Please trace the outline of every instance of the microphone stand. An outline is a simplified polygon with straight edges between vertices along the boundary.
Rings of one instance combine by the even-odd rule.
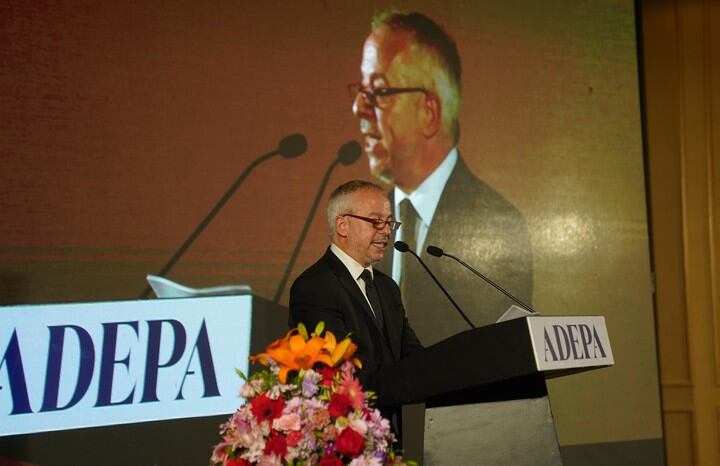
[[[273,301],[276,305],[283,293],[291,272],[294,266],[307,233],[314,217],[331,174],[338,164],[349,165],[357,161],[361,154],[361,149],[359,145],[356,141],[351,141],[342,145],[338,152],[338,156],[327,169],[320,184],[320,188],[317,192],[302,230],[291,256],[285,271],[276,291]]]
[[[474,324],[470,320],[436,277],[418,255],[411,249],[408,246],[405,242],[399,241],[395,241],[394,248],[402,253],[409,252],[414,256],[450,301],[459,313],[461,316],[472,329],[476,328]],[[408,273],[404,269],[403,274]]]
[[[281,155],[285,158],[290,158],[304,153],[307,147],[307,143],[304,136],[297,134],[293,134],[281,140],[278,148],[261,156],[254,161],[245,169],[216,204],[165,265],[156,275],[164,277],[184,254],[187,250],[210,223],[235,192],[242,183],[255,168],[267,160],[277,155]],[[143,292],[139,295],[138,299],[143,299],[147,298],[152,290],[151,286],[147,285]]]
[[[460,259],[450,254],[445,253],[442,249],[435,246],[428,246],[426,251],[430,254],[437,257],[444,256],[450,257],[462,265],[490,285],[520,306],[533,314],[537,314],[537,312],[531,307],[521,301],[503,288],[487,277]]]

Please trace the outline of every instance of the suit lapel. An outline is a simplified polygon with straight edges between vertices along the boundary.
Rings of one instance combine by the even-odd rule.
[[[397,305],[393,300],[387,285],[386,280],[391,278],[379,279],[377,276],[375,281],[383,312],[383,318],[386,328],[387,340],[394,358],[397,362],[400,358],[401,330],[397,328],[399,323],[395,320],[397,313],[389,311]]]
[[[325,255],[325,258],[334,274],[337,276],[339,281],[353,299],[356,308],[360,308],[368,316],[375,326],[375,328],[383,334],[382,330],[378,324],[370,307],[366,299],[355,280],[351,275],[345,266],[335,254],[328,248]]]

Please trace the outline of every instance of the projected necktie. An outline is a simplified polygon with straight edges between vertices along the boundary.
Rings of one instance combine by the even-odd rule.
[[[416,239],[417,233],[417,225],[418,215],[410,200],[406,198],[400,204],[400,219],[403,231],[402,237],[404,242],[407,243],[410,249],[417,252],[417,243]],[[406,253],[401,255],[401,267],[400,286],[402,295],[407,297],[408,289],[408,275],[411,258],[411,254]]]
[[[359,277],[365,282],[365,290],[376,320],[381,329],[383,326],[382,310],[378,293],[375,287],[371,272],[365,268]]]

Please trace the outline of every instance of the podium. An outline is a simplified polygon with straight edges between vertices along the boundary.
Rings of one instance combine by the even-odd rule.
[[[463,464],[480,464],[524,466],[561,466],[562,462],[545,383],[546,378],[557,377],[613,365],[614,361],[604,318],[599,316],[529,316],[462,332],[436,344],[393,365],[384,367],[369,378],[368,383],[379,395],[378,406],[419,403],[426,403],[426,413],[423,457],[425,466]]]

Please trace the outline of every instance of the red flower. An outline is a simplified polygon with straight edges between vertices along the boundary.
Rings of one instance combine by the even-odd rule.
[[[345,395],[334,393],[331,396],[330,402],[328,408],[329,414],[334,417],[346,416],[351,404],[351,400]]]
[[[351,428],[347,427],[338,436],[336,440],[336,445],[337,451],[351,458],[354,458],[360,454],[364,448],[365,444],[365,440],[362,435]]]
[[[325,366],[317,370],[322,377],[322,381],[320,383],[322,386],[331,387],[333,382],[334,376],[337,371],[337,369]]]
[[[294,447],[298,445],[300,441],[304,438],[304,434],[302,432],[296,431],[291,431],[287,436],[287,445],[291,447]]]
[[[322,457],[319,463],[319,466],[343,466],[343,462],[336,456],[327,454],[326,455]]]
[[[251,463],[246,460],[239,457],[235,458],[229,458],[225,464],[227,465],[225,466],[251,466]]]
[[[270,438],[266,442],[264,452],[266,454],[271,454],[273,453],[283,459],[287,452],[287,445],[286,438],[281,434],[276,431],[272,431]]]
[[[272,400],[263,393],[250,401],[251,406],[251,410],[257,419],[258,423],[259,423],[265,420],[271,421],[280,416],[285,405],[285,400],[281,398],[277,400]]]

